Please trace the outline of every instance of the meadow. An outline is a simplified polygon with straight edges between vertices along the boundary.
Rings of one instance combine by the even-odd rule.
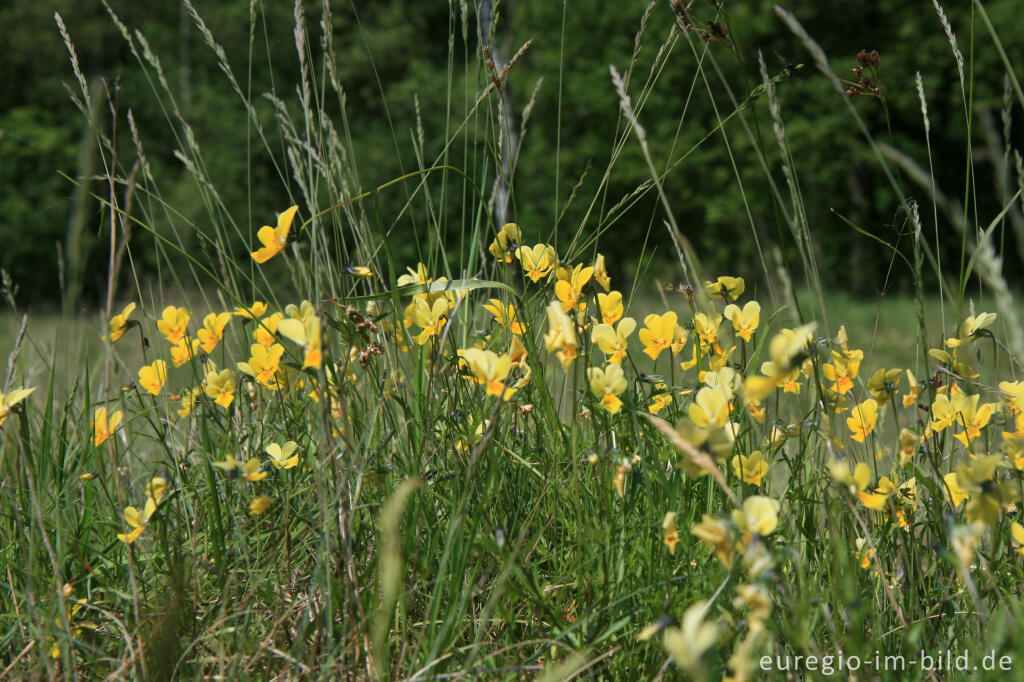
[[[1012,255],[1024,178],[1010,131],[1024,104],[1014,65],[981,1],[972,3],[968,55],[939,3],[927,6],[948,49],[972,141],[973,52],[992,54],[1003,67],[1006,198],[995,207],[977,200],[974,156],[947,195],[932,173],[928,93],[918,75],[923,161],[895,149],[865,122],[857,97],[888,107],[878,79],[878,53],[857,55],[857,81],[841,79],[808,28],[780,6],[773,13],[802,47],[803,62],[747,64],[759,78],[733,91],[718,63],[738,56],[725,3],[673,3],[636,12],[635,57],[592,86],[614,93],[615,135],[585,181],[553,189],[555,210],[548,224],[520,222],[516,168],[533,101],[514,111],[504,94],[529,43],[501,56],[488,40],[461,73],[453,56],[443,146],[427,146],[419,113],[410,129],[393,128],[395,146],[412,152],[417,165],[377,185],[361,181],[346,112],[355,106],[337,75],[329,4],[295,7],[296,80],[281,97],[251,94],[252,46],[265,29],[254,1],[249,10],[250,55],[229,54],[190,2],[185,16],[216,60],[225,103],[246,116],[248,156],[272,159],[277,178],[249,177],[251,197],[275,197],[275,211],[229,211],[192,128],[144,34],[107,8],[176,134],[175,156],[193,179],[186,204],[147,161],[145,132],[109,89],[97,92],[80,69],[73,27],[56,18],[68,52],[71,96],[96,138],[100,171],[61,174],[95,209],[106,260],[99,267],[102,295],[81,314],[25,311],[16,283],[3,276],[0,336],[0,678],[21,679],[827,679],[1024,679],[1024,376],[1024,333]],[[847,293],[819,258],[832,233],[806,212],[800,173],[814,173],[792,155],[778,90],[807,71],[829,86],[828,100],[862,137],[862,151],[889,192],[893,230],[866,228],[843,214],[843,228],[884,254],[889,272],[868,297]],[[700,247],[709,237],[673,211],[672,176],[694,150],[714,144],[735,181],[752,261],[713,271]],[[688,152],[671,130],[643,125],[669,59],[690,65],[689,95],[715,102],[715,115]],[[647,177],[620,196],[614,193],[617,163],[626,157],[646,169]],[[756,165],[771,205],[753,205],[739,166]],[[480,13],[452,3],[450,51]],[[682,106],[677,127],[701,125]]]

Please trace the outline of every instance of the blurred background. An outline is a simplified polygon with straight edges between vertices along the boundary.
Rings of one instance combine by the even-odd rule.
[[[466,80],[480,81],[483,41],[506,63],[526,40],[534,40],[510,73],[506,94],[517,119],[534,99],[517,163],[511,213],[529,239],[545,240],[575,186],[583,197],[594,195],[621,120],[608,66],[628,67],[647,1],[519,0],[480,3],[354,0],[335,3],[331,19],[337,71],[347,97],[347,126],[362,188],[371,188],[417,167],[412,138],[422,135],[426,158],[434,158],[473,103],[463,96]],[[79,91],[53,12],[61,13],[97,108],[116,100],[118,129],[107,128],[125,151],[120,161],[127,176],[137,150],[126,121],[129,110],[169,211],[153,217],[155,230],[170,230],[194,247],[208,209],[197,197],[195,179],[175,156],[183,132],[152,85],[154,74],[132,50],[100,0],[6,0],[0,11],[6,41],[0,60],[0,263],[18,290],[18,302],[39,310],[94,310],[106,291],[107,236],[104,214],[87,192],[104,193],[104,170],[94,135],[68,93]],[[785,3],[830,56],[835,72],[856,82],[857,52],[878,50],[877,92],[852,98],[873,135],[927,168],[929,162],[915,76],[920,70],[929,104],[932,161],[938,185],[951,197],[937,209],[937,243],[959,258],[961,236],[949,227],[947,211],[962,211],[967,163],[973,159],[972,209],[985,226],[1017,189],[1013,157],[1003,149],[1019,145],[1020,127],[1001,115],[1010,95],[998,54],[991,49],[972,51],[972,39],[989,41],[965,0],[947,3],[945,8],[974,77],[969,110],[964,104],[954,57],[931,1],[795,0]],[[875,296],[886,281],[895,291],[910,289],[910,276],[891,265],[892,251],[853,230],[829,211],[833,208],[867,232],[896,245],[909,233],[882,173],[831,85],[808,63],[807,53],[766,2],[727,3],[729,40],[715,47],[724,76],[741,102],[759,85],[758,50],[772,75],[786,73],[777,89],[817,253],[829,287],[854,295]],[[792,259],[795,248],[746,135],[735,124],[697,145],[735,105],[715,82],[694,91],[694,56],[681,41],[640,114],[659,164],[695,147],[668,176],[665,186],[674,211],[708,272],[758,277],[762,273],[743,196],[763,245]],[[249,154],[254,138],[244,109],[182,3],[108,0],[128,32],[144,34],[207,162],[205,172],[229,212],[251,231],[270,221],[289,201],[277,168],[285,155]],[[272,120],[273,104],[263,92],[294,103],[300,66],[295,46],[292,2],[194,1],[260,115]],[[599,243],[616,275],[632,276],[637,263],[624,253],[647,238],[656,253],[651,271],[672,280],[674,253],[651,192],[635,205]],[[1020,63],[1024,41],[1020,0],[989,0],[985,5],[1012,63]],[[636,144],[627,144],[602,201],[612,205],[650,177]],[[669,2],[658,2],[650,13],[636,73],[645,76],[675,20]],[[1024,265],[1024,220],[1014,207],[1000,235],[1008,279]],[[135,272],[159,276],[156,242],[137,235],[130,249]],[[749,108],[756,131],[774,148],[766,102]],[[929,229],[934,208],[926,191],[907,177],[907,192],[918,198]],[[573,230],[583,223],[588,201],[572,204],[562,222]],[[396,240],[395,259],[411,264],[417,260],[413,240]],[[396,216],[406,196],[382,195],[384,213]],[[284,149],[280,127],[265,128],[270,149]],[[306,2],[309,23],[320,21],[320,2]],[[458,235],[460,212],[455,206],[445,224]],[[480,41],[481,25],[491,26],[494,40]],[[249,245],[240,241],[232,247],[244,258]],[[81,190],[57,171],[82,180]],[[259,16],[250,34],[250,10]]]

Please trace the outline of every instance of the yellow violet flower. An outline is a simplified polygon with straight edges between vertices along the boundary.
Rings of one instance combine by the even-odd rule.
[[[538,244],[532,247],[521,246],[517,248],[515,254],[520,261],[525,275],[535,283],[549,274],[556,264],[557,260],[556,252],[552,246],[544,244]]]
[[[871,397],[875,398],[880,407],[884,405],[893,397],[902,378],[903,372],[898,369],[887,370],[880,368],[874,373],[866,384],[866,388]]]
[[[728,389],[723,386],[709,387],[705,386],[698,391],[694,400],[688,408],[688,417],[699,427],[717,426],[722,428],[728,423],[730,406]]]
[[[607,271],[603,254],[598,253],[596,258],[594,268],[593,278],[606,292],[610,291],[611,282],[610,277]]]
[[[258,496],[252,500],[249,506],[249,513],[254,516],[262,514],[269,510],[272,504],[272,500],[267,496]]]
[[[187,326],[190,320],[190,314],[186,308],[182,307],[168,306],[162,312],[161,319],[157,321],[157,326],[160,333],[172,344],[176,344],[183,339],[187,331]]]
[[[500,355],[493,351],[475,348],[459,349],[458,354],[461,358],[465,367],[471,372],[466,378],[475,384],[485,386],[487,395],[500,396],[506,401],[516,392],[515,388],[506,385],[512,366],[511,356],[507,354]]]
[[[954,348],[972,341],[981,330],[989,325],[997,319],[997,314],[984,312],[975,316],[973,315],[967,317],[961,324],[959,328],[959,337],[948,339],[945,342],[947,346]]]
[[[725,318],[731,321],[734,330],[743,340],[749,342],[754,331],[759,327],[760,305],[757,301],[750,301],[741,308],[733,303],[726,306],[723,312]]]
[[[277,375],[280,368],[280,360],[284,352],[284,347],[279,344],[273,344],[269,349],[260,344],[252,344],[251,349],[251,356],[248,362],[238,362],[237,366],[239,370],[253,377],[261,384],[270,390],[276,390],[281,386]]]
[[[735,545],[732,534],[728,526],[720,520],[706,514],[702,514],[702,520],[693,526],[691,532],[706,545],[714,550],[717,557],[726,569],[731,569],[734,559],[734,549]]]
[[[745,544],[750,542],[754,535],[764,537],[772,534],[778,526],[778,514],[781,505],[777,500],[764,496],[754,495],[748,497],[743,501],[742,508],[733,510],[732,517],[743,538]]]
[[[662,528],[664,533],[664,542],[671,554],[675,554],[676,547],[680,539],[675,520],[676,512],[667,512],[663,520]]]
[[[981,434],[981,428],[985,428],[995,411],[997,403],[988,403],[978,406],[980,395],[971,395],[966,397],[962,410],[958,414],[955,421],[965,429],[961,432],[957,433],[953,436],[966,446]]]
[[[914,405],[923,392],[923,388],[909,368],[905,371],[908,378],[909,387],[907,392],[902,399],[903,408],[908,408]]]
[[[162,390],[166,382],[167,376],[167,366],[165,361],[161,359],[157,359],[151,364],[140,368],[138,374],[140,386],[152,395],[158,395]]]
[[[731,461],[733,469],[736,474],[742,481],[756,486],[760,486],[769,469],[769,465],[765,459],[764,455],[760,450],[756,450],[749,456],[738,454],[733,457]]]
[[[722,320],[722,316],[718,314],[708,315],[701,313],[694,314],[694,328],[699,338],[702,356],[711,350],[717,355],[723,354],[723,350],[720,344],[720,327]]]
[[[959,415],[966,406],[967,401],[966,396],[962,394],[954,395],[952,399],[947,394],[937,394],[932,404],[932,419],[929,425],[930,429],[936,432],[940,432],[952,425],[957,420]]]
[[[110,319],[109,324],[110,334],[102,338],[103,341],[108,341],[113,342],[121,338],[127,329],[129,319],[136,306],[135,302],[129,302],[119,314],[115,315]]]
[[[593,275],[594,267],[588,267],[584,268],[581,264],[576,266],[571,272],[564,272],[565,278],[560,277],[556,282],[554,288],[557,298],[561,301],[564,312],[586,309],[586,302],[581,300],[583,287],[590,281]]]
[[[521,230],[517,224],[513,223],[507,223],[502,226],[493,242],[489,246],[488,250],[497,260],[509,263],[513,261],[513,253],[522,239],[522,235]]]
[[[205,382],[205,394],[217,404],[224,408],[228,408],[234,399],[234,395],[236,388],[236,377],[234,372],[229,369],[225,369],[219,372],[212,371],[206,375]]]
[[[822,372],[826,379],[833,382],[831,390],[843,395],[853,388],[854,384],[853,380],[858,376],[860,364],[863,358],[863,351],[859,350],[843,352],[832,350],[833,363],[826,363],[822,365]]]
[[[413,322],[421,328],[421,332],[413,337],[414,341],[420,345],[426,344],[430,338],[441,333],[448,319],[447,314],[449,310],[449,300],[443,296],[434,300],[432,305],[420,297],[413,302],[414,307],[412,313]]]
[[[714,298],[718,298],[731,301],[735,301],[745,291],[745,283],[742,277],[720,276],[713,282],[709,281],[705,281],[705,288],[708,295]]]
[[[847,418],[847,425],[851,432],[851,437],[855,440],[863,443],[868,434],[872,432],[876,426],[878,415],[878,403],[873,399],[867,399],[853,408],[851,412],[851,416]]]
[[[899,438],[901,448],[899,454],[901,466],[906,466],[912,459],[921,440],[916,434],[904,426],[900,431]]]
[[[248,459],[244,465],[235,458],[233,454],[230,453],[226,455],[224,460],[212,462],[214,466],[225,471],[230,478],[240,474],[245,480],[252,482],[258,481],[264,479],[268,474],[267,470],[261,466],[259,458],[255,457]]]
[[[14,407],[19,402],[30,396],[36,388],[18,388],[5,395],[3,391],[0,391],[0,424],[4,423],[10,413],[10,409]]]
[[[233,315],[253,320],[257,319],[266,313],[267,309],[267,303],[259,301],[254,301],[252,305],[247,308],[239,306],[234,308]]]
[[[100,407],[95,410],[93,419],[92,428],[94,444],[98,446],[112,436],[122,421],[123,417],[123,411],[118,411],[114,412],[109,415],[106,407]]]
[[[675,338],[675,331],[677,324],[677,316],[675,312],[669,311],[661,315],[653,314],[646,316],[644,321],[645,327],[639,331],[638,338],[645,347],[643,352],[656,361],[662,351],[671,346]]]
[[[310,313],[303,318],[297,320],[294,316],[279,322],[276,333],[302,346],[304,353],[303,369],[311,367],[320,369],[322,362],[322,339],[320,318],[314,313]]]
[[[957,472],[950,472],[943,476],[944,485],[945,491],[951,502],[954,508],[959,506],[962,502],[968,498],[968,494],[964,493],[961,489],[959,484],[959,480]]]
[[[550,353],[554,351],[564,371],[567,371],[572,362],[576,358],[578,343],[574,324],[562,309],[561,304],[557,301],[552,301],[546,308],[548,320],[548,331],[544,338],[546,350]]]
[[[298,209],[298,205],[293,205],[278,216],[276,227],[264,225],[257,233],[257,238],[262,245],[259,249],[251,253],[252,259],[261,265],[282,251],[287,242],[291,226]]]
[[[667,390],[666,384],[662,383],[658,383],[655,388],[657,392],[652,396],[652,400],[648,408],[650,413],[655,414],[670,405],[673,401],[673,396],[671,392]]]
[[[677,666],[690,673],[696,678],[703,679],[702,659],[706,651],[717,643],[720,631],[719,625],[715,622],[706,622],[704,618],[706,610],[706,602],[697,602],[687,609],[684,613],[679,627],[667,627],[663,637],[663,646]]]
[[[295,441],[288,441],[282,445],[276,443],[272,443],[266,447],[266,452],[270,457],[270,462],[276,469],[289,469],[293,468],[298,464],[299,458],[299,454],[297,453],[298,445]]]
[[[257,322],[253,332],[253,339],[261,345],[268,348],[277,342],[276,336],[277,328],[284,316],[280,311]]]
[[[170,354],[172,363],[175,367],[179,367],[189,362],[195,355],[199,346],[199,340],[186,337],[170,348]]]
[[[592,340],[608,358],[608,362],[618,364],[627,355],[628,339],[635,329],[636,323],[632,317],[621,318],[617,326],[613,328],[610,323],[600,324],[595,326],[592,332]]]
[[[518,321],[516,310],[513,304],[504,304],[499,299],[491,298],[488,304],[482,305],[483,309],[491,313],[496,323],[507,329],[511,334],[521,335],[525,333],[525,327],[522,323]]]
[[[597,297],[599,310],[602,322],[608,325],[612,325],[620,319],[624,313],[624,308],[622,300],[622,294],[618,291],[612,291],[606,294],[604,293],[598,293]]]
[[[140,536],[147,526],[150,519],[155,512],[167,488],[167,482],[165,478],[157,476],[153,478],[147,486],[147,500],[141,512],[133,506],[126,507],[123,512],[124,521],[134,529],[127,533],[118,534],[117,538],[126,544],[131,544]]]
[[[197,331],[197,335],[203,351],[207,353],[212,353],[214,349],[223,338],[224,329],[233,315],[227,312],[218,313],[209,313],[204,319],[202,328]]]
[[[1011,416],[1020,413],[1020,405],[1019,400],[1024,397],[1024,381],[1013,382],[1003,381],[998,384],[1000,391],[1004,394],[1003,399],[1005,402],[1007,410]]]
[[[351,264],[344,268],[347,273],[357,277],[366,278],[373,277],[374,273],[371,267]]]
[[[180,400],[181,408],[176,411],[180,418],[184,418],[188,416],[193,409],[201,391],[197,388],[192,388],[183,393]]]
[[[619,397],[628,386],[621,365],[612,363],[603,368],[595,367],[588,368],[587,373],[592,393],[599,399],[602,407],[611,414],[615,414],[621,409],[623,402]]]
[[[1024,558],[1024,526],[1015,521],[1011,525],[1011,536],[1015,544],[1015,550]]]

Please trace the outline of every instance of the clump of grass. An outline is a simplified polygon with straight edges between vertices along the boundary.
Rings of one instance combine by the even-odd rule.
[[[826,309],[826,297],[774,86],[788,76],[761,67],[761,84],[717,122],[735,121],[756,142],[747,114],[765,96],[789,194],[785,216],[804,270],[779,277],[791,305],[771,305],[739,276],[708,276],[671,211],[643,122],[643,104],[658,80],[611,69],[624,121],[583,224],[554,238],[494,216],[514,207],[513,115],[501,92],[516,67],[484,68],[466,90],[467,113],[432,163],[415,135],[418,167],[374,189],[360,185],[347,132],[336,129],[322,96],[331,91],[347,106],[334,73],[330,33],[323,33],[320,69],[300,6],[293,34],[301,64],[298,105],[272,94],[273,121],[262,120],[196,9],[187,7],[265,146],[273,125],[283,132],[282,174],[297,194],[251,226],[226,214],[197,144],[143,36],[118,24],[182,129],[183,162],[212,221],[199,250],[155,223],[173,213],[148,166],[119,159],[115,140],[97,133],[109,179],[106,196],[95,197],[111,227],[111,274],[102,335],[102,371],[84,370],[67,392],[19,367],[20,327],[0,399],[0,517],[4,676],[281,677],[440,679],[462,676],[656,678],[673,666],[693,679],[760,679],[764,656],[916,660],[948,650],[1011,655],[1020,650],[1024,417],[1013,303],[988,231],[971,243],[972,264],[999,306],[998,315],[963,302],[971,268],[962,268],[956,290],[956,327],[948,328],[920,287],[903,338],[917,338],[920,352],[882,351],[891,322]],[[611,278],[609,267],[623,251],[608,230],[648,191],[657,192],[680,263],[682,282],[651,292],[650,273],[638,272],[632,283]],[[139,233],[152,238],[162,252],[163,281],[134,272],[134,293],[120,313],[113,305],[114,274]],[[381,214],[382,193],[406,196],[401,213],[418,212],[421,263],[395,261],[398,218]],[[603,201],[617,158],[629,144],[638,144],[652,177],[618,201]],[[691,38],[687,13],[677,4],[676,26],[660,47],[657,64],[682,37],[690,42],[704,87],[721,75],[713,55]],[[941,279],[915,208],[899,193],[914,232],[912,256],[890,247],[923,285],[926,258]],[[450,201],[463,205],[464,242],[444,245],[442,214]],[[828,60],[790,16],[823,71]],[[792,295],[792,280],[803,278],[814,304]],[[85,102],[90,92],[61,23]],[[633,295],[641,288],[660,297],[654,304]],[[711,43],[720,22],[702,24]],[[768,176],[768,151],[754,143]],[[637,51],[652,15],[642,16]],[[907,663],[894,676],[918,676]],[[231,251],[237,237],[249,253]]]

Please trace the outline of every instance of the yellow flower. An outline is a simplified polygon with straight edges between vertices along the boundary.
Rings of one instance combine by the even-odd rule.
[[[728,526],[720,520],[706,514],[702,514],[702,520],[693,526],[691,532],[706,545],[714,550],[718,558],[725,567],[731,569],[734,557],[734,543],[732,534]]]
[[[223,461],[217,461],[213,462],[214,466],[225,471],[230,478],[240,474],[246,481],[254,482],[264,479],[268,473],[265,468],[261,466],[259,458],[255,457],[248,459],[244,465],[234,458],[235,455],[228,453]]]
[[[969,523],[979,521],[987,525],[992,525],[998,521],[1004,507],[1016,499],[1016,485],[1009,481],[1001,482],[996,478],[997,471],[1001,464],[1001,454],[974,457],[970,462],[961,465],[957,470],[957,480],[962,490],[969,496],[963,511]]]
[[[1015,544],[1015,550],[1024,558],[1024,526],[1015,521],[1011,525],[1011,536]]]
[[[254,301],[252,305],[247,308],[239,306],[234,309],[233,315],[249,319],[257,319],[263,315],[267,309],[267,303],[259,301]]]
[[[236,363],[239,370],[253,377],[261,384],[270,390],[277,390],[280,386],[279,379],[277,375],[280,367],[280,360],[284,352],[284,347],[279,344],[273,344],[269,349],[260,344],[252,344],[251,349],[251,356],[248,362]]]
[[[669,405],[673,402],[673,396],[671,392],[667,390],[666,384],[662,383],[658,383],[655,388],[655,392],[652,396],[652,400],[648,408],[649,412],[655,414]]]
[[[3,424],[14,405],[22,401],[36,390],[34,388],[15,389],[6,395],[0,389],[0,425]]]
[[[878,416],[878,407],[877,402],[873,399],[867,399],[852,409],[851,416],[847,418],[847,425],[851,432],[851,437],[858,442],[864,442],[865,438],[873,431],[876,425]]]
[[[597,297],[599,310],[602,322],[611,326],[623,316],[624,310],[621,293],[617,291],[612,291],[606,294],[604,293],[598,293]]]
[[[441,297],[434,300],[432,305],[422,298],[415,299],[413,303],[414,307],[412,313],[414,323],[421,328],[421,332],[413,337],[417,344],[422,345],[426,344],[431,337],[440,334],[448,320],[449,302],[447,298]]]
[[[517,318],[516,308],[513,304],[504,304],[499,299],[491,298],[488,304],[482,305],[483,309],[491,313],[495,321],[500,325],[506,328],[511,334],[522,335],[525,331],[525,327]]]
[[[961,324],[959,328],[959,338],[946,339],[946,345],[954,348],[972,341],[981,330],[991,324],[997,318],[997,314],[983,312],[976,316],[972,315],[967,317]]]
[[[728,421],[730,405],[728,389],[724,386],[709,387],[705,386],[698,391],[694,400],[688,408],[688,417],[699,427],[717,426],[724,427]]]
[[[182,339],[170,349],[170,354],[172,363],[175,367],[179,367],[189,362],[195,355],[199,346],[199,340],[187,338]]]
[[[249,506],[249,513],[254,516],[262,514],[269,510],[272,504],[272,500],[267,496],[258,496],[252,500]]]
[[[734,470],[738,478],[745,482],[756,486],[760,486],[769,469],[769,465],[765,459],[763,454],[760,450],[756,450],[749,457],[745,455],[739,454],[734,456],[731,461]]]
[[[590,281],[593,275],[594,267],[588,267],[584,268],[580,263],[571,271],[560,272],[554,288],[556,296],[561,301],[564,312],[585,309],[586,303],[581,300],[583,287]]]
[[[270,462],[276,469],[289,469],[293,468],[298,464],[299,458],[299,454],[297,453],[298,445],[295,441],[288,441],[282,445],[273,443],[266,447],[266,452],[270,457]]]
[[[615,329],[609,324],[600,324],[595,326],[592,332],[592,340],[608,358],[608,363],[620,363],[627,354],[628,338],[633,332],[636,326],[635,320],[629,316],[620,320]]]
[[[858,537],[855,542],[856,548],[857,549],[856,556],[862,569],[867,570],[871,565],[875,556],[875,549],[870,547],[866,547],[866,541],[862,538]]]
[[[710,316],[703,313],[696,313],[694,316],[694,328],[699,338],[702,356],[711,350],[717,355],[724,353],[720,344],[719,333],[722,315],[714,314]]]
[[[643,352],[655,361],[663,350],[670,347],[674,340],[677,321],[676,312],[670,311],[661,315],[651,314],[645,317],[645,327],[640,330],[638,334],[639,339],[645,347]]]
[[[262,245],[259,249],[250,253],[253,260],[260,264],[264,263],[282,251],[286,243],[293,220],[299,207],[295,204],[279,215],[276,227],[264,225],[257,233],[257,238]]]
[[[945,484],[944,488],[953,506],[958,507],[962,502],[968,498],[968,495],[962,491],[959,484],[958,475],[956,472],[951,472],[942,477]]]
[[[232,315],[227,312],[217,314],[213,313],[208,314],[204,319],[202,327],[196,332],[202,348],[205,353],[212,353],[214,349],[223,338],[223,332]]]
[[[902,402],[904,409],[914,405],[923,392],[923,388],[914,375],[908,368],[906,372],[908,379],[909,386],[908,391],[903,397]]]
[[[506,223],[502,227],[494,240],[490,245],[488,250],[497,260],[507,262],[512,262],[514,252],[522,238],[521,230],[516,223]]]
[[[205,389],[206,395],[216,403],[225,409],[229,407],[233,400],[236,387],[236,380],[235,373],[229,369],[225,369],[219,372],[212,371],[207,374],[205,380]]]
[[[623,403],[619,397],[627,387],[627,382],[620,364],[609,364],[604,369],[597,367],[588,368],[587,373],[592,393],[599,398],[601,406],[611,414],[615,414],[620,410]]]
[[[611,282],[605,264],[605,259],[603,255],[599,253],[596,258],[594,268],[593,278],[606,292],[610,290]]]
[[[309,309],[302,318],[295,318],[294,313],[301,312],[297,310],[293,312],[293,316],[278,323],[277,332],[282,336],[302,346],[304,353],[304,360],[302,368],[320,368],[322,361],[322,344],[321,323],[320,318],[314,313],[311,304]]]
[[[755,495],[747,497],[743,502],[742,508],[733,510],[732,514],[733,520],[743,537],[743,543],[749,543],[754,536],[766,537],[774,532],[778,525],[778,512],[781,506],[777,500],[763,496]]]
[[[921,439],[913,432],[904,426],[900,431],[899,438],[901,448],[900,453],[900,465],[905,466],[911,461]]]
[[[677,666],[690,673],[700,673],[703,654],[719,640],[719,625],[714,622],[705,622],[706,602],[696,602],[684,612],[680,627],[667,627],[663,637],[663,646]],[[694,677],[703,678],[703,675],[695,674]]]
[[[954,434],[954,437],[966,446],[980,435],[981,431],[988,423],[995,411],[997,404],[989,402],[978,407],[979,395],[965,396],[963,407],[956,418],[956,422],[964,427],[964,431]]]
[[[170,343],[176,344],[183,339],[187,331],[187,326],[190,319],[190,314],[187,309],[168,306],[163,310],[161,319],[157,321],[157,325],[158,329]]]
[[[185,418],[190,414],[194,407],[200,393],[200,389],[196,388],[193,388],[185,391],[180,400],[181,408],[176,411],[180,418]]]
[[[366,278],[373,277],[373,271],[371,267],[351,264],[344,268],[347,273],[357,277]]]
[[[875,398],[880,406],[885,405],[896,392],[897,388],[902,377],[903,372],[898,369],[887,370],[880,368],[874,373],[866,384],[866,388],[871,397]]]
[[[546,308],[548,320],[548,331],[544,338],[546,350],[549,352],[556,351],[556,355],[564,371],[567,371],[572,362],[576,358],[578,343],[574,324],[562,309],[559,301],[552,301]]]
[[[500,355],[492,351],[475,348],[459,349],[458,354],[471,375],[465,377],[476,384],[485,386],[487,395],[500,396],[506,401],[515,393],[516,389],[506,385],[512,366],[511,356],[507,354]]]
[[[726,300],[735,301],[742,294],[745,289],[745,283],[742,277],[720,276],[715,282],[705,281],[705,288],[709,296]]]
[[[124,521],[134,529],[126,533],[117,534],[117,538],[126,544],[131,544],[142,534],[166,491],[167,483],[166,479],[158,476],[153,478],[147,486],[147,500],[141,512],[133,506],[126,507],[123,512]]]
[[[166,382],[167,376],[167,369],[166,362],[158,358],[151,364],[143,367],[138,371],[139,383],[150,394],[157,395],[161,392]]]
[[[937,433],[952,425],[966,405],[966,397],[962,394],[954,395],[952,399],[946,394],[939,394],[935,398],[931,405],[933,418],[928,427]]]
[[[730,320],[735,331],[743,340],[749,342],[754,331],[759,327],[760,304],[756,301],[750,301],[741,308],[733,303],[726,306],[723,312],[725,318]]]
[[[276,343],[276,336],[277,328],[284,316],[280,311],[270,316],[258,321],[253,332],[253,339],[261,345],[268,348]]]
[[[843,395],[854,387],[853,379],[857,378],[860,364],[863,358],[863,351],[858,350],[845,352],[832,350],[833,363],[826,363],[822,365],[822,372],[827,380],[834,382],[829,389]]]
[[[680,539],[675,520],[676,512],[667,512],[664,518],[662,526],[664,533],[664,542],[671,554],[675,554],[676,547]]]
[[[92,428],[93,434],[94,444],[98,446],[107,440],[116,430],[120,424],[123,418],[123,412],[119,411],[114,412],[108,416],[108,412],[106,407],[98,407],[94,413]]]
[[[619,498],[624,498],[624,489],[628,472],[632,469],[632,464],[628,458],[623,457],[619,465],[617,466],[616,473],[613,479],[613,484]]]
[[[120,314],[115,315],[110,319],[109,324],[110,333],[109,336],[104,336],[102,340],[113,342],[121,338],[127,329],[129,319],[136,306],[135,302],[131,302],[125,306]]]
[[[1010,415],[1017,415],[1020,411],[1019,399],[1024,398],[1024,381],[1012,382],[1004,381],[999,383],[999,389],[1004,395],[1003,399]]]
[[[525,275],[529,277],[535,283],[549,274],[556,264],[557,258],[555,250],[551,245],[538,244],[532,247],[521,246],[517,248],[515,254],[520,261]]]

